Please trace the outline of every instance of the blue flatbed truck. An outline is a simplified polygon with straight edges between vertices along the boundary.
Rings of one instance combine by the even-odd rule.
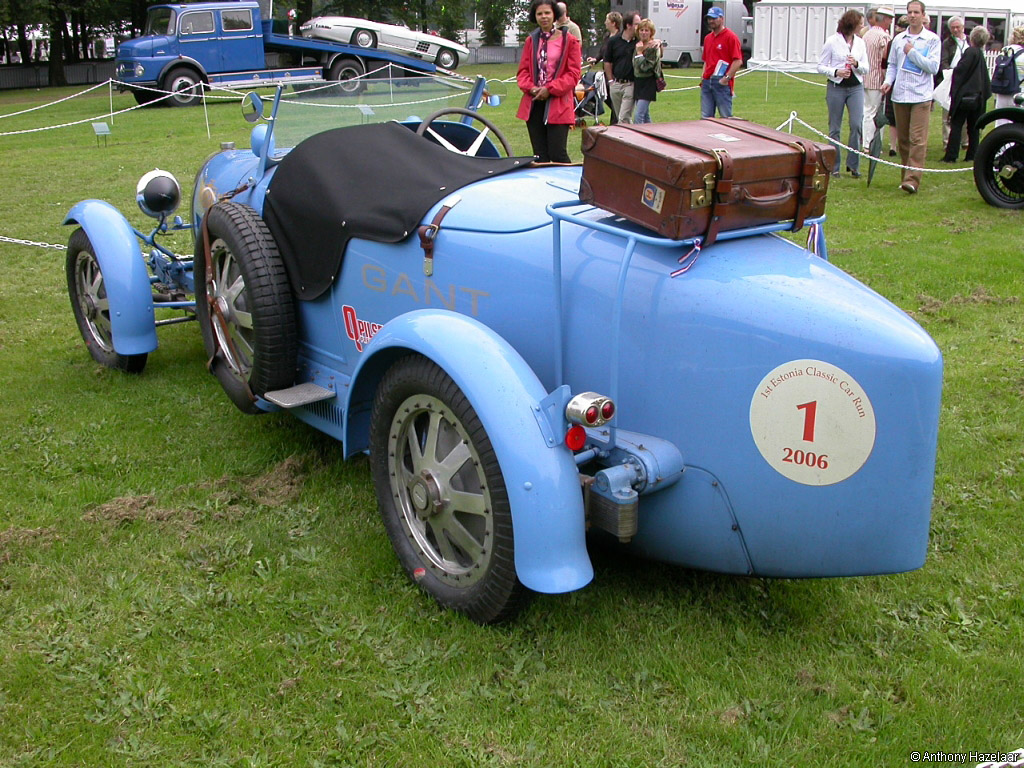
[[[320,81],[352,81],[349,91],[357,94],[364,86],[363,76],[388,65],[400,69],[403,76],[413,73],[433,74],[437,67],[432,63],[389,52],[275,32],[273,19],[265,19],[260,3],[250,0],[224,0],[217,2],[160,4],[149,8],[143,35],[124,42],[118,47],[115,72],[122,89],[131,90],[140,105],[158,101],[173,106],[192,106],[200,101],[204,85],[232,87]]]

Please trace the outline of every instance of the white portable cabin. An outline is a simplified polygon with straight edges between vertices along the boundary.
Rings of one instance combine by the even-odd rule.
[[[866,4],[824,1],[762,0],[754,7],[754,40],[750,66],[768,66],[785,71],[800,72],[815,72],[818,56],[826,38],[835,32],[840,17],[850,8],[866,13],[870,8],[886,4],[882,2]],[[932,29],[944,39],[948,34],[947,20],[953,16],[964,16],[967,33],[978,24],[984,24],[993,36],[989,49],[999,49],[1009,41],[1010,30],[1024,24],[1024,0],[970,0],[970,4],[956,4],[947,0],[934,3],[924,0]],[[897,17],[905,12],[905,2],[893,4]]]
[[[709,31],[706,14],[712,5],[723,9],[726,24],[738,37],[745,55],[751,50],[753,37],[752,20],[742,0],[610,0],[610,10],[622,13],[635,10],[644,18],[650,18],[656,26],[656,37],[663,42],[663,60],[666,65],[686,66],[702,62],[703,40]]]

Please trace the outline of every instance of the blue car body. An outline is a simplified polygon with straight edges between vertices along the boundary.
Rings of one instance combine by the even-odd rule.
[[[395,244],[352,239],[334,285],[316,299],[295,302],[299,349],[296,383],[313,382],[331,396],[289,409],[298,418],[344,442],[348,456],[368,450],[373,395],[393,362],[413,352],[439,365],[468,397],[491,440],[509,493],[518,580],[542,593],[579,589],[593,577],[584,533],[596,518],[590,497],[601,496],[600,509],[637,518],[622,545],[649,558],[725,573],[777,577],[848,576],[906,571],[923,566],[927,549],[941,391],[942,357],[932,339],[903,311],[838,268],[816,253],[773,232],[729,234],[698,253],[690,243],[672,243],[578,200],[581,168],[536,166],[476,182],[437,203],[421,220],[428,225],[443,205],[452,205],[437,233],[430,267],[415,234]],[[225,150],[207,162],[196,176],[190,225],[200,232],[206,211],[225,191],[260,214],[275,173],[275,147],[258,125],[251,149]],[[127,245],[104,205],[92,200],[76,207],[67,218],[87,230],[105,274],[141,257]],[[566,446],[568,401],[585,391],[606,394],[616,403],[614,419],[586,430],[585,445],[575,451]],[[136,353],[151,310],[141,311],[113,334],[115,346]],[[146,302],[137,286],[111,289],[124,304]],[[678,275],[679,260],[696,259],[688,271]],[[257,396],[258,408],[277,411],[278,406]]]

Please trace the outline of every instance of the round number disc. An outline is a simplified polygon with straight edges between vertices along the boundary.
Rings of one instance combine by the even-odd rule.
[[[837,366],[820,360],[804,359],[791,361],[779,366],[764,376],[751,400],[749,415],[751,433],[759,451],[768,464],[785,477],[801,484],[823,486],[841,482],[858,471],[870,455],[874,446],[876,427],[874,412],[867,394],[854,378]]]

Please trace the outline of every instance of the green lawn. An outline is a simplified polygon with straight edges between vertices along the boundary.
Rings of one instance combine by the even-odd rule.
[[[825,581],[764,581],[707,574],[626,558],[611,548],[594,551],[596,581],[576,594],[538,597],[515,624],[483,628],[442,610],[404,579],[378,518],[366,460],[344,462],[339,445],[285,415],[244,416],[231,405],[206,370],[199,330],[192,324],[166,327],[143,375],[131,377],[95,366],[82,344],[66,296],[63,251],[0,242],[0,766],[534,766],[909,765],[912,751],[1005,751],[1024,746],[1021,694],[1024,423],[1023,229],[1020,214],[984,205],[969,173],[927,174],[916,197],[897,191],[898,171],[882,165],[870,187],[845,175],[830,188],[827,226],[831,260],[915,316],[943,349],[946,371],[930,549],[924,569],[906,575]],[[225,140],[246,146],[248,129],[236,104],[219,104],[203,109],[148,109],[115,116],[107,147],[84,125],[0,137],[0,237],[66,243],[62,219],[74,202],[91,196],[112,201],[140,228],[148,224],[133,202],[136,180],[155,166],[174,172],[187,189],[199,164]],[[823,87],[782,75],[753,73],[738,80],[735,114],[775,127],[795,112],[812,126],[826,125]],[[108,93],[104,90],[0,121],[0,134],[106,116]],[[486,110],[524,154],[530,148],[510,83],[500,107]],[[656,121],[698,117],[697,92],[665,91],[651,110]],[[51,102],[81,89],[0,92],[0,116]],[[697,70],[669,70],[669,88],[696,85]],[[932,119],[929,165],[939,167],[939,112]],[[514,67],[478,67],[488,78],[509,78]],[[115,93],[115,110],[135,103]],[[579,159],[579,132],[569,142]]]

